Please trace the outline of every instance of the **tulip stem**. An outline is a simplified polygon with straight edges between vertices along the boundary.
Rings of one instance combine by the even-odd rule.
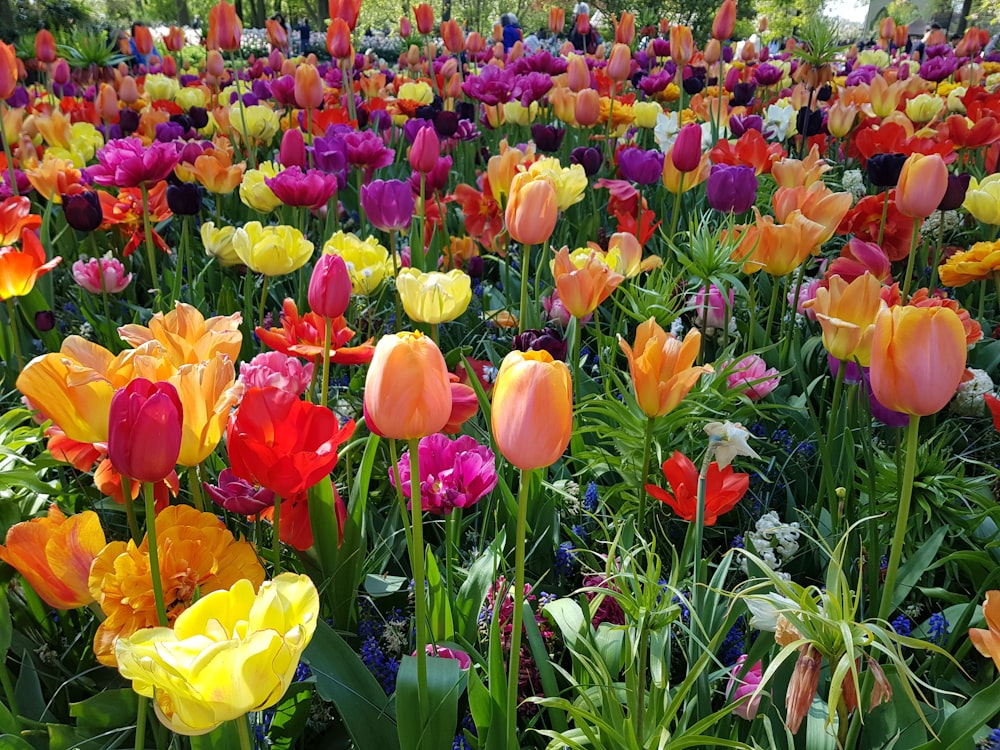
[[[838,511],[838,500],[833,472],[835,467],[830,464],[834,457],[833,453],[835,436],[842,435],[840,429],[840,406],[847,367],[850,363],[841,359],[838,365],[838,371],[835,381],[827,430],[825,441],[827,445],[827,461],[823,462],[823,473],[825,488],[828,493],[830,505],[829,511],[832,525],[835,530],[839,525],[841,515]],[[837,449],[836,454],[836,468],[840,468],[841,449]]]
[[[239,738],[240,746],[240,750],[253,750],[254,748],[249,729],[248,714],[234,720]]]
[[[159,279],[156,267],[155,251],[152,236],[152,231],[149,208],[148,189],[144,181],[140,186],[142,199],[143,220],[145,239],[145,244],[152,288],[155,290],[155,307],[158,309],[161,305],[162,297],[162,293],[159,287]]]
[[[767,342],[771,334],[775,311],[778,302],[779,280],[776,276],[771,276],[771,280],[772,286],[768,314],[766,322],[764,341]]]
[[[878,614],[878,619],[882,621],[886,620],[891,610],[897,575],[906,534],[914,481],[916,456],[918,449],[920,415],[911,415],[908,427],[904,471],[900,493],[900,501],[894,522],[895,527]]]
[[[427,659],[426,646],[427,642],[426,585],[424,570],[424,559],[422,519],[422,501],[419,465],[419,439],[408,439],[410,471],[412,522],[411,566],[415,584],[414,596],[416,627],[416,648],[418,691],[421,725],[429,718],[429,698],[427,690]]]
[[[512,625],[508,666],[506,747],[516,746],[517,706],[520,666],[520,658],[523,616],[525,576],[525,543],[527,520],[527,511],[531,481],[533,470],[520,470],[520,483],[518,493],[518,509],[515,539],[516,550],[515,559],[515,581],[511,595],[513,600]]]
[[[134,746],[135,750],[145,750],[145,733],[147,721],[147,711],[149,702],[149,698],[139,695],[137,705],[135,742]]]
[[[528,302],[527,286],[528,282],[531,244],[521,245],[520,290],[520,303],[518,321],[518,332],[523,333],[526,326],[526,314]]]
[[[24,369],[24,361],[21,346],[19,326],[17,319],[17,311],[12,298],[9,298],[5,301],[11,329],[12,348],[14,352],[18,370],[18,372]]]
[[[790,302],[790,327],[794,328],[795,315],[797,314],[799,307],[799,297],[803,282],[805,263],[798,267],[793,295]],[[789,350],[792,330],[790,330],[789,335],[782,338],[782,344],[779,357],[779,370],[784,368]]]
[[[195,508],[201,512],[205,512],[205,503],[203,494],[201,488],[201,482],[198,464],[188,468],[188,475],[191,487],[191,492]]]
[[[325,317],[324,336],[322,377],[320,385],[320,400],[323,407],[327,407],[328,397],[329,371],[330,363],[330,349],[332,334],[332,319]]]
[[[889,200],[889,192],[888,188],[884,194],[882,210],[881,222],[879,226],[878,243],[877,243],[881,248],[883,242],[885,230]]]
[[[19,194],[16,181],[16,177],[10,147],[6,135],[6,128],[1,125],[4,121],[3,117],[6,112],[6,106],[0,101],[0,143],[2,143],[3,152],[7,162],[9,184],[12,196],[18,196]]]
[[[349,119],[353,121],[357,121],[357,116],[355,108],[353,81],[353,55],[349,64],[348,58],[344,58],[341,62],[342,76],[342,90],[347,101],[347,107],[349,115]],[[433,71],[432,73],[432,81],[434,80]]]
[[[391,464],[391,470],[397,497],[399,502],[403,528],[408,550],[413,549],[412,534],[409,523],[409,517],[399,471],[399,458],[395,439],[388,439]]]
[[[678,226],[681,201],[683,193],[683,188],[685,175],[682,171],[679,178],[678,189],[674,196],[673,208],[671,218],[670,231],[668,239],[672,242]],[[641,226],[637,229],[641,232]]]
[[[938,266],[940,259],[940,254],[943,244],[945,223],[944,218],[944,211],[939,211],[939,222],[937,242],[933,251],[931,262],[931,276],[930,283],[928,288],[929,296],[933,296],[934,291],[938,280]]]
[[[143,482],[145,501],[145,517],[147,536],[150,573],[159,626],[167,627],[168,623],[159,563],[158,554],[155,521],[155,494],[153,482]]]
[[[272,547],[274,560],[273,567],[273,578],[281,573],[281,551],[280,528],[281,499],[280,495],[275,494],[274,509],[273,516]]]
[[[122,493],[125,506],[128,524],[133,540],[138,545],[141,541],[141,536],[135,511],[130,479],[126,475],[121,475],[121,479]]]
[[[642,472],[640,477],[638,521],[639,529],[645,529],[645,521],[647,501],[647,493],[645,487],[648,477],[654,431],[655,417],[647,417],[644,438]]]
[[[914,218],[913,223],[913,230],[911,240],[909,256],[908,256],[901,298],[901,304],[907,304],[914,266],[914,260],[918,243],[919,237],[920,218]]]
[[[269,283],[269,276],[265,275],[263,277],[262,288],[258,311],[258,317],[257,321],[259,325],[263,325],[264,316],[266,307]]]
[[[411,259],[410,266],[419,270],[424,271],[429,270],[425,267],[426,261],[425,255],[427,246],[426,193],[426,173],[420,172],[420,206],[418,214],[420,219],[420,246],[417,253],[415,253],[411,242]]]

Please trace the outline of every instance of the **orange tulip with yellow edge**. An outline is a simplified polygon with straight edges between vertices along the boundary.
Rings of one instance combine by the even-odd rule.
[[[515,350],[506,355],[497,374],[493,390],[491,420],[493,433],[498,449],[512,465],[524,471],[550,466],[563,454],[572,434],[573,410],[572,382],[569,370],[564,362],[554,360],[546,350],[522,352]]]
[[[526,172],[516,174],[511,184],[510,195],[505,212],[506,226],[511,237],[516,241],[525,245],[541,244],[547,241],[554,230],[558,214],[558,196],[552,181],[544,176],[536,176]]]
[[[787,217],[785,224],[777,224],[771,216],[761,216],[755,208],[755,224],[736,229],[738,242],[731,256],[734,261],[743,261],[743,272],[751,274],[762,270],[774,276],[783,276],[797,269],[807,257],[817,251],[825,229],[822,225],[808,219],[797,209]]]
[[[691,60],[694,55],[695,47],[692,32],[689,27],[681,25],[672,25],[669,34],[671,58],[678,66],[686,65]]]
[[[662,177],[663,186],[670,192],[675,195],[681,192],[685,193],[706,181],[710,173],[712,165],[709,152],[704,153],[697,167],[691,172],[683,173],[674,166],[672,156],[673,145],[664,158]]]
[[[36,191],[47,200],[58,204],[62,204],[62,195],[73,192],[73,188],[80,186],[82,176],[81,171],[75,168],[72,162],[59,158],[44,158],[41,163],[30,166],[26,165],[24,171],[29,181]]]
[[[969,628],[969,638],[975,648],[981,655],[992,658],[999,671],[1000,669],[1000,591],[992,590],[986,593],[985,601],[982,606],[984,616],[988,629]]]
[[[853,199],[852,195],[847,192],[834,193],[820,180],[807,187],[780,188],[774,193],[773,200],[776,221],[785,223],[794,211],[799,211],[808,219],[822,226],[823,230],[818,244],[822,244],[832,238],[837,228],[850,209]]]
[[[611,269],[602,252],[589,248],[578,249],[572,253],[564,246],[555,256],[551,266],[556,289],[560,300],[571,315],[577,318],[583,318],[592,313],[614,290],[624,279],[623,275]]]
[[[242,334],[239,329],[242,315],[238,312],[228,316],[218,316],[207,319],[194,307],[185,303],[177,302],[172,312],[154,314],[148,325],[130,324],[120,328],[119,333],[126,342],[136,347],[150,341],[158,341],[166,350],[166,357],[175,367],[207,361],[220,352],[229,356],[232,361],[237,361],[242,343]]]
[[[16,524],[7,531],[6,545],[0,545],[0,559],[15,568],[48,605],[59,610],[69,610],[88,605],[94,600],[88,587],[88,579],[92,562],[107,544],[98,514],[89,510],[69,517],[65,516],[56,504],[51,504],[47,516]]]
[[[494,199],[499,202],[510,193],[510,187],[513,180],[520,170],[521,165],[529,166],[534,159],[534,148],[530,145],[526,152],[508,145],[506,139],[500,142],[499,154],[491,157],[487,164],[487,174]]]
[[[638,326],[633,346],[629,345],[623,338],[619,337],[619,346],[628,359],[636,400],[641,411],[650,419],[660,417],[672,411],[688,394],[702,374],[714,372],[710,365],[700,366],[693,365],[700,351],[701,335],[697,329],[691,329],[682,341],[662,329],[653,317]]]
[[[833,167],[820,157],[818,146],[814,145],[805,159],[801,160],[785,157],[773,163],[771,169],[771,173],[779,187],[790,188],[803,186],[808,187],[822,179],[823,174]]]
[[[225,354],[217,353],[214,358],[202,363],[182,365],[167,381],[175,387],[182,405],[182,423],[181,444],[177,465],[192,467],[198,465],[210,455],[222,438],[231,410],[240,400],[243,390],[242,384],[237,383],[233,361]]]
[[[823,344],[829,354],[843,362],[857,362],[865,368],[870,365],[872,340],[878,315],[886,306],[880,294],[882,287],[881,282],[870,273],[866,272],[849,283],[837,274],[828,280],[828,288],[821,287],[817,289],[815,298],[805,303],[804,307],[812,309],[821,325]]]
[[[605,259],[611,268],[628,278],[632,278],[641,272],[645,272],[662,266],[662,259],[654,254],[644,260],[642,256],[643,249],[635,235],[627,232],[619,232],[612,235],[608,242],[608,249]],[[601,249],[594,243],[589,243],[589,246],[595,249]]]
[[[946,307],[895,306],[881,312],[877,320],[872,344],[870,370],[872,391],[881,404],[892,410],[919,416],[935,414],[947,405],[964,377],[967,358],[966,333],[958,314]]]
[[[0,202],[0,246],[10,245],[20,240],[25,230],[37,230],[42,225],[42,217],[32,213],[30,199],[24,196],[11,196]]]
[[[882,75],[876,75],[869,85],[868,89],[872,110],[877,117],[885,118],[897,109],[904,87],[897,82],[890,85]]]
[[[243,162],[234,166],[230,155],[222,149],[211,149],[197,157],[193,165],[189,165],[188,169],[191,173],[205,188],[208,192],[216,194],[228,194],[240,187],[246,166]]]

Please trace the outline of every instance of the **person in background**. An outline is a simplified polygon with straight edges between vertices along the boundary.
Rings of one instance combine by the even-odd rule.
[[[590,25],[590,9],[586,2],[579,2],[575,7],[572,28],[568,39],[578,51],[593,54],[601,42],[600,34]]]
[[[517,41],[521,40],[522,36],[521,27],[515,14],[511,13],[501,15],[501,25],[503,29],[503,38],[502,40],[505,53],[509,51]]]
[[[311,31],[307,18],[302,17],[295,29],[300,34],[299,54],[304,56],[309,54],[309,43]]]
[[[136,32],[137,28],[146,28],[145,24],[141,22],[133,22],[131,29],[131,37],[129,40],[129,53],[133,56],[136,65],[140,65],[148,67],[154,62],[162,64],[162,57],[154,46],[148,55],[141,53],[138,48],[136,41]]]
[[[533,32],[524,39],[524,47],[529,53],[533,53],[537,51],[540,45],[540,38],[541,30],[538,32]]]

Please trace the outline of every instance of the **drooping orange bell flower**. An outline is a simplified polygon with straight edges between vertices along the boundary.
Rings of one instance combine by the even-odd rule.
[[[209,13],[209,26],[207,42],[208,49],[212,49],[224,51],[235,51],[239,49],[241,40],[243,25],[236,12],[235,6],[222,0],[212,8]]]
[[[30,293],[39,277],[51,271],[62,259],[58,256],[47,262],[44,249],[35,232],[28,231],[22,235],[22,249],[18,250],[12,247],[0,247],[0,301],[5,301],[17,297],[22,297]]]
[[[874,395],[881,404],[892,410],[920,416],[935,414],[946,406],[955,393],[964,376],[967,358],[966,334],[958,314],[946,307],[916,307],[908,305],[893,307],[882,311],[877,319],[871,350],[871,384]]]
[[[638,326],[633,347],[620,337],[618,343],[628,360],[636,399],[641,411],[650,419],[660,417],[670,412],[685,398],[702,374],[714,372],[712,366],[694,366],[700,349],[701,335],[697,329],[691,329],[682,341],[664,331],[653,317]]]
[[[515,350],[507,354],[501,365],[494,385],[491,417],[493,433],[498,449],[511,464],[524,471],[550,466],[563,454],[572,434],[573,400],[571,376],[565,363],[556,360],[546,350],[522,352]]]
[[[602,252],[592,249],[580,249],[571,254],[566,246],[555,255],[552,265],[553,278],[560,300],[572,317],[583,318],[592,313],[614,290],[624,279],[623,275],[612,270],[608,265]]]
[[[832,276],[828,281],[828,287],[819,287],[814,298],[803,305],[813,310],[822,328],[823,344],[829,354],[842,362],[852,362],[856,360],[863,367],[868,367],[871,357],[871,347],[877,316],[886,306],[880,295],[882,283],[868,272],[849,283],[839,276]]]
[[[88,510],[67,518],[54,502],[50,507],[47,516],[16,524],[7,532],[6,545],[0,545],[0,559],[15,568],[28,582],[36,593],[50,606],[59,610],[68,610],[87,605],[94,600],[87,586],[91,564],[107,543],[98,515]]]

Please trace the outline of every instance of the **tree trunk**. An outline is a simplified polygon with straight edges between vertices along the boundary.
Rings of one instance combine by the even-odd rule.
[[[14,13],[10,0],[0,0],[0,40],[10,44],[15,40],[16,34]]]
[[[235,9],[237,14],[241,20],[245,18],[243,4],[243,0],[234,0]]]
[[[179,26],[189,26],[191,22],[191,16],[187,0],[176,0],[177,21]],[[0,0],[1,3],[5,0]]]
[[[443,0],[442,6],[442,10],[441,21],[447,21],[451,19],[452,7],[452,0]]]
[[[972,0],[963,0],[962,11],[958,23],[956,34],[963,35],[966,29],[967,22],[967,18],[971,11],[972,7]]]

